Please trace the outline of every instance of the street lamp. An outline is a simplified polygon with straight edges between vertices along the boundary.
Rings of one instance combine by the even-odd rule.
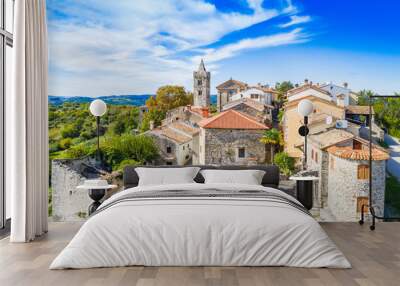
[[[103,100],[97,99],[93,101],[92,101],[90,105],[89,109],[92,115],[94,115],[96,118],[97,130],[97,157],[100,162],[100,143],[99,139],[100,133],[99,124],[100,126],[100,117],[104,115],[105,114],[107,110],[107,106],[105,102]]]
[[[313,104],[310,100],[306,99],[303,99],[298,105],[298,113],[302,116],[304,117],[304,126],[300,127],[299,132],[301,136],[304,136],[304,157],[303,168],[305,171],[307,164],[307,136],[309,132],[309,130],[307,126],[308,124],[308,116],[313,112],[314,108]]]

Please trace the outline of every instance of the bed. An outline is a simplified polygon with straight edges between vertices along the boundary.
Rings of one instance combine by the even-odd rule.
[[[250,167],[228,166],[221,167],[209,166],[198,166],[202,171],[215,169],[244,170],[255,169],[265,171],[260,185],[229,183],[204,183],[204,179],[200,171],[191,183],[150,185],[139,186],[139,177],[134,166],[124,169],[124,180],[125,190],[116,194],[104,202],[99,208],[84,224],[72,240],[50,265],[50,269],[108,267],[140,265],[149,266],[272,266],[350,268],[350,263],[304,207],[294,198],[277,189],[279,182],[279,170],[274,166],[256,166]]]

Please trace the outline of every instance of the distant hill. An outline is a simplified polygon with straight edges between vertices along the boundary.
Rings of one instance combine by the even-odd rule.
[[[101,96],[96,98],[103,100],[108,104],[115,105],[124,105],[139,106],[144,105],[147,99],[153,95],[147,94],[143,95],[121,95]],[[49,95],[48,98],[50,104],[57,105],[61,105],[66,102],[77,103],[88,103],[95,99],[95,98],[91,97],[77,96],[72,97],[56,96]],[[216,105],[217,96],[215,95],[211,95],[211,103]]]

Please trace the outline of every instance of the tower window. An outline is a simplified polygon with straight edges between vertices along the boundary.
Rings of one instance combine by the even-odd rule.
[[[198,90],[198,95],[202,95],[202,90]]]
[[[200,78],[197,83],[198,85],[202,85],[202,80]]]

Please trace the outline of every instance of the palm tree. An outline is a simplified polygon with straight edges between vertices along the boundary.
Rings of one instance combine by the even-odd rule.
[[[270,145],[271,159],[271,163],[275,162],[274,161],[275,149],[276,145],[281,146],[283,145],[283,138],[282,134],[278,129],[274,128],[271,129],[267,130],[266,130],[262,138],[260,138],[260,142],[267,145]]]

